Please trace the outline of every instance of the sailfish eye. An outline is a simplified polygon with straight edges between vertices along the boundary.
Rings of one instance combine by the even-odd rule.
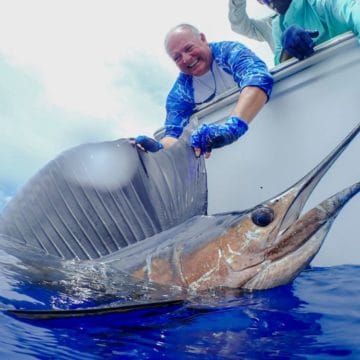
[[[253,223],[259,226],[264,227],[268,225],[273,221],[274,217],[274,213],[272,209],[264,206],[256,208],[252,213],[251,216]]]

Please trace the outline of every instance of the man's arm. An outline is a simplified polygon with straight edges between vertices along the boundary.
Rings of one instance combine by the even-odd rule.
[[[235,106],[232,111],[231,116],[236,116],[240,118],[249,124],[262,108],[266,103],[268,98],[267,95],[261,88],[253,86],[246,86],[241,92],[238,100]]]
[[[248,124],[249,124],[258,113],[265,104],[268,98],[266,93],[260,88],[253,86],[247,86],[242,90],[238,100],[236,104],[231,113],[231,116],[237,117],[241,119]],[[176,143],[178,139],[174,137],[170,136],[165,136],[159,141],[164,147],[166,149],[170,147]],[[198,149],[195,149],[196,156],[200,156],[202,150]],[[154,151],[147,147],[144,147],[144,143],[142,150]],[[208,158],[210,155],[210,153],[205,153],[205,157]]]
[[[252,86],[248,86],[243,89],[235,106],[232,111],[231,115],[224,124],[204,124],[196,131],[192,134],[192,144],[194,148],[195,154],[198,158],[203,153],[206,159],[210,157],[212,149],[222,147],[230,144],[235,141],[248,130],[248,125],[262,108],[267,101],[268,97],[266,93],[260,88]]]
[[[164,136],[166,137],[163,137],[160,141],[163,145],[165,149],[167,149],[176,143],[178,139],[174,137],[168,136]]]
[[[281,52],[280,56],[279,63],[283,62],[293,57],[293,56],[289,54],[286,50],[283,49]]]
[[[192,134],[192,144],[195,150],[197,156],[204,154],[207,159],[210,155],[212,149],[228,145],[235,141],[248,130],[248,125],[253,119],[269,99],[271,92],[273,83],[273,79],[264,62],[260,59],[249,49],[240,43],[232,42],[223,42],[213,45],[213,51],[214,57],[218,64],[226,71],[232,74],[235,81],[239,86],[241,90],[240,96],[229,117],[224,124],[204,124]]]
[[[253,39],[260,41],[266,41],[269,45],[272,51],[274,51],[274,44],[272,36],[272,16],[265,17],[261,19],[253,19],[248,16],[246,9],[246,0],[229,0],[229,6],[228,17],[231,25],[231,29],[235,32]]]
[[[343,25],[345,25],[351,29],[360,41],[360,1],[342,0],[328,0],[328,1],[320,3],[326,9],[327,16],[335,18],[335,21],[337,21]]]
[[[166,149],[174,145],[181,135],[184,128],[188,123],[195,107],[192,96],[192,78],[186,74],[181,74],[176,81],[169,93],[166,100],[166,110],[165,131],[165,135],[160,141]]]

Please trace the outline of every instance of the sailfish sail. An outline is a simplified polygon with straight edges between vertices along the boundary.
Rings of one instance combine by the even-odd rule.
[[[192,148],[182,138],[170,149],[148,154],[138,150],[126,138],[114,141],[84,144],[66,151],[50,162],[29,180],[21,190],[8,204],[3,211],[0,221],[0,234],[13,238],[21,244],[38,249],[42,252],[64,259],[95,259],[112,253],[131,244],[138,242],[181,223],[192,216],[207,213],[207,187],[204,160],[195,158]]]

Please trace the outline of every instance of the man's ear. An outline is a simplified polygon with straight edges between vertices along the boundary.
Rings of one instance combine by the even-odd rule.
[[[200,33],[200,37],[201,41],[202,41],[206,43],[207,43],[206,37],[204,33]]]

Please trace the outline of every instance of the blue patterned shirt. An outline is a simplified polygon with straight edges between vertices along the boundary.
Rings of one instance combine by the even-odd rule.
[[[240,43],[225,41],[224,42],[210,43],[213,59],[217,66],[232,77],[234,81],[234,85],[238,85],[240,89],[250,86],[256,86],[263,90],[269,98],[272,90],[273,80],[264,62],[259,58],[249,49]],[[181,135],[183,129],[189,122],[190,117],[194,112],[196,105],[194,93],[193,77],[184,73],[180,73],[167,98],[166,107],[165,136],[169,136],[177,138]]]

